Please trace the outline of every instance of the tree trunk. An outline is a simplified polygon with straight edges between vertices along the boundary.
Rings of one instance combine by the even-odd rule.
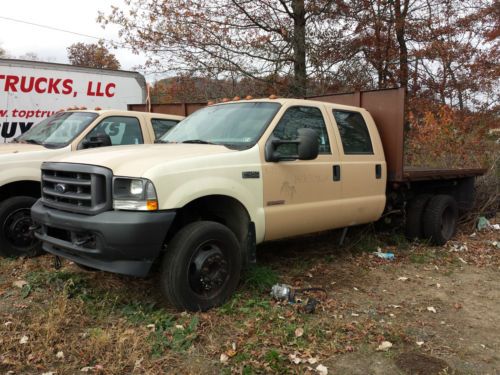
[[[306,74],[306,18],[305,13],[304,0],[292,0],[292,8],[294,19],[293,49],[294,69],[294,74],[292,88],[292,95],[296,97],[304,97],[306,94],[306,83],[307,79]]]
[[[401,5],[401,0],[395,0],[395,27],[396,35],[399,46],[399,59],[400,71],[399,77],[400,85],[403,86],[407,90],[409,72],[408,65],[408,50],[405,38],[406,31],[405,27],[407,12],[408,12],[409,0],[403,0],[403,10]]]

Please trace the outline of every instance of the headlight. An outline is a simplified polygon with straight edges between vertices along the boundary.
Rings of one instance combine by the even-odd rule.
[[[153,211],[158,210],[158,204],[156,192],[153,183],[146,179],[131,178],[115,177],[113,180],[113,203],[114,209],[121,210],[130,210]]]

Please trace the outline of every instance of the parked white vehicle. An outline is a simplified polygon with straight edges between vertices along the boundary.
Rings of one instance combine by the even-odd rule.
[[[40,196],[40,167],[43,161],[74,151],[98,147],[153,143],[184,118],[180,116],[128,111],[106,110],[74,110],[60,112],[39,123],[10,143],[0,145],[0,255],[5,256],[36,255],[41,249],[39,243],[33,236],[31,228],[30,208]]]

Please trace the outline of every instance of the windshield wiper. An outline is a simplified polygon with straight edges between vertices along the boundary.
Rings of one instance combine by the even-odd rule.
[[[186,140],[181,143],[201,144],[207,144],[216,145],[216,144],[211,142],[197,139],[192,139],[194,140]]]
[[[153,142],[156,144],[165,144],[174,143],[174,142],[162,140],[160,139],[158,139]]]
[[[28,140],[24,140],[25,143],[40,145],[43,145],[43,142],[37,141],[38,140],[29,139]]]

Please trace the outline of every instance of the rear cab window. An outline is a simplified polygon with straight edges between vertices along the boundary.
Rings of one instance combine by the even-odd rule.
[[[333,109],[333,115],[337,124],[345,156],[346,155],[374,155],[372,142],[367,125],[361,113],[359,112],[345,110]]]
[[[155,139],[156,141],[169,131],[180,122],[180,120],[166,119],[155,118],[151,118],[151,124],[154,131]]]

